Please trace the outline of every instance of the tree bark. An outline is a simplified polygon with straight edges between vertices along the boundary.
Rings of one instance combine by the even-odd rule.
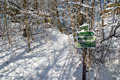
[[[57,9],[56,11],[56,15],[58,19],[57,20],[59,31],[63,33],[62,27],[59,17],[59,13]],[[54,2],[55,4],[55,8],[58,8],[57,4],[57,0],[53,0],[56,2]]]
[[[94,19],[94,12],[95,0],[92,0],[92,16],[91,14],[92,18],[91,22],[92,20],[91,25],[91,29],[93,29],[94,23],[95,22]]]
[[[7,24],[7,17],[6,13],[7,9],[7,4],[6,0],[5,0],[4,5],[4,24],[5,32],[8,32],[6,34],[10,45],[11,43],[11,38],[10,40],[9,30]]]
[[[30,40],[30,29],[29,22],[27,14],[24,14],[25,18],[24,16],[24,25],[25,27],[24,28],[25,32],[24,30],[25,35],[27,38],[27,40],[29,51],[31,51]],[[24,10],[26,10],[27,6],[27,1],[25,0],[22,1],[24,2],[23,5]]]

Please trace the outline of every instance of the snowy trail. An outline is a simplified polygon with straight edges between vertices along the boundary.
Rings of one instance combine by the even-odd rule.
[[[53,30],[49,30],[48,33],[49,34],[48,41],[46,40],[40,36],[36,36],[37,41],[36,39],[31,45],[32,50],[31,52],[27,52],[27,43],[26,45],[24,38],[22,41],[21,37],[18,37],[16,41],[17,42],[12,44],[15,44],[6,51],[5,48],[4,50],[5,46],[0,46],[0,80],[75,80],[75,78],[73,75],[77,65],[79,61],[79,56],[76,55],[79,55],[74,53],[72,48],[69,43],[68,36],[60,33],[60,32],[55,29]],[[0,45],[3,45],[1,41]]]

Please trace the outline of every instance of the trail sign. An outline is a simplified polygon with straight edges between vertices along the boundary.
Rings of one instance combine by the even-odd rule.
[[[79,27],[79,32],[77,32],[77,39],[76,46],[79,48],[85,48],[92,47],[96,47],[96,37],[94,36],[94,32],[93,31],[89,31],[88,24],[85,24]]]
[[[96,47],[96,42],[94,41],[92,42],[76,42],[76,46],[79,48],[85,48],[92,47]]]
[[[95,41],[96,39],[96,37],[94,36],[78,36],[78,41]]]
[[[79,42],[81,46],[85,48],[90,47],[95,47],[96,46],[96,42],[94,41],[92,42]]]
[[[94,34],[94,32],[81,32],[77,33],[77,36],[93,36]]]

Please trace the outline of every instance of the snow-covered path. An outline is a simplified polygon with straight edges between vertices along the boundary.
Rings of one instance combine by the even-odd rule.
[[[43,38],[43,35],[35,36],[35,41],[30,45],[32,46],[31,49],[33,51],[29,52],[27,50],[27,45],[24,39],[18,35],[15,36],[19,36],[6,51],[5,47],[8,45],[5,46],[2,41],[0,44],[0,80],[75,80],[75,78],[73,75],[79,62],[79,55],[75,53],[73,47],[72,48],[68,39],[68,36],[60,33],[60,32],[55,29],[53,31],[52,29],[47,31],[49,36],[47,38]],[[47,39],[49,40],[46,40]]]

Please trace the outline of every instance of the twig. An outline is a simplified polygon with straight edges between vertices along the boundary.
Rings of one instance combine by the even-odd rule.
[[[113,33],[110,33],[112,34],[108,37],[104,39],[99,43],[101,43],[107,40],[108,40],[113,37],[117,37],[120,36],[120,35],[116,36],[116,32],[117,30],[120,26],[120,22],[118,22],[118,24],[115,28],[114,30],[113,28]]]

